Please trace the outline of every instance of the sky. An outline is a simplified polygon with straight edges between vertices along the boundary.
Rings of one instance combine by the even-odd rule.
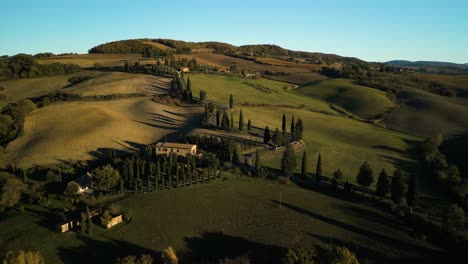
[[[468,0],[425,1],[415,0],[371,0],[354,1],[322,0],[271,0],[199,1],[179,0],[173,1],[145,0],[0,0],[0,55],[13,55],[19,53],[33,54],[43,52],[63,53],[68,52],[85,53],[94,46],[111,41],[136,38],[166,38],[190,41],[219,41],[236,45],[255,44],[276,44],[288,49],[335,54],[359,58],[368,61],[385,61],[401,59],[414,61],[418,60],[447,61],[459,63],[468,63]]]

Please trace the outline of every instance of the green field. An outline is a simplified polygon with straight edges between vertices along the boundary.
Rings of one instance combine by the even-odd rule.
[[[213,74],[189,74],[192,83],[194,95],[198,96],[199,90],[205,90],[207,93],[207,100],[214,101],[228,105],[230,94],[232,94],[236,105],[248,103],[279,105],[287,105],[293,107],[298,107],[304,104],[304,108],[316,111],[325,111],[334,112],[326,102],[305,97],[287,89],[295,87],[288,83],[264,79],[244,79],[233,77],[222,76]],[[245,84],[245,82],[254,84],[258,84],[275,91],[271,93],[265,93]]]
[[[386,93],[378,90],[363,86],[353,84],[353,80],[349,79],[330,79],[315,83],[302,86],[296,90],[299,93],[312,98],[318,99],[335,104],[359,116],[366,118],[371,118],[387,111],[394,107],[394,103],[386,96]]]
[[[198,74],[190,76],[196,92],[201,88],[207,91],[207,98],[211,100],[228,104],[230,93],[233,93],[235,104],[251,100],[256,103],[283,104],[305,104],[304,109],[299,109],[279,107],[258,107],[234,106],[233,115],[237,124],[239,108],[243,108],[244,122],[251,118],[253,126],[262,129],[268,125],[270,129],[281,128],[281,117],[284,112],[287,116],[287,130],[289,130],[292,115],[303,120],[305,128],[304,139],[308,146],[309,171],[313,171],[318,153],[322,154],[325,175],[330,175],[339,168],[343,171],[344,175],[353,181],[359,167],[364,161],[369,161],[376,172],[384,167],[389,171],[393,171],[395,167],[407,168],[416,162],[412,157],[408,155],[408,151],[420,138],[386,129],[367,123],[344,117],[338,114],[323,114],[315,111],[325,111],[333,113],[327,102],[301,95],[297,92],[283,89],[288,84],[264,79],[256,80],[249,80],[213,75],[205,75]],[[273,89],[279,93],[266,94],[241,83],[245,81],[260,83]],[[276,167],[279,163],[275,161],[270,163]],[[370,103],[367,107],[371,111]]]
[[[58,234],[47,227],[48,212],[27,209],[22,213],[6,218],[0,222],[0,246],[1,250],[22,249],[40,250],[45,257],[47,263],[109,263],[117,256],[136,254],[144,252],[152,253],[164,247],[173,246],[182,258],[186,253],[193,252],[192,257],[184,263],[194,263],[202,259],[214,261],[228,255],[240,255],[250,252],[262,263],[279,263],[278,258],[284,248],[296,245],[307,246],[311,244],[326,246],[331,242],[335,245],[345,245],[355,251],[361,260],[367,259],[368,263],[399,262],[415,257],[426,256],[436,251],[429,243],[411,238],[408,229],[400,220],[388,213],[357,202],[351,197],[335,198],[331,196],[292,185],[283,185],[272,182],[236,176],[229,176],[227,181],[218,180],[212,183],[130,197],[120,202],[123,208],[132,210],[134,218],[129,224],[124,224],[108,231],[96,226],[94,236],[84,236],[74,233]],[[278,203],[281,198],[281,209]]]

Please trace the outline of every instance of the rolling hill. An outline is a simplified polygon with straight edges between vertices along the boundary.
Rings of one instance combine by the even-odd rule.
[[[335,104],[363,118],[372,118],[388,111],[394,107],[394,103],[386,97],[386,93],[378,90],[363,86],[353,84],[351,79],[332,79],[302,86],[295,90],[299,93],[313,98],[318,99]]]

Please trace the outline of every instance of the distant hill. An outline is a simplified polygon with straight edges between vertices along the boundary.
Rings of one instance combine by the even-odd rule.
[[[367,62],[353,57],[345,57],[333,54],[289,50],[276,45],[268,44],[244,45],[236,46],[226,43],[212,41],[202,42],[192,42],[159,38],[157,39],[140,39],[122,40],[101,44],[90,49],[88,53],[96,53],[141,54],[145,57],[166,56],[173,54],[212,53],[221,54],[251,60],[255,60],[255,58],[271,58],[294,62],[295,60],[300,59],[307,61],[309,63],[327,64],[338,63],[367,65]]]
[[[408,67],[415,66],[426,66],[445,67],[468,67],[468,63],[462,64],[453,63],[449,62],[431,61],[413,61],[415,62],[404,60],[392,60],[394,61],[389,61],[384,63],[387,64],[394,66]]]

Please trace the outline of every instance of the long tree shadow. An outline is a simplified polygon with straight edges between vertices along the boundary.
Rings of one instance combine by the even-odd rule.
[[[69,247],[63,246],[58,249],[58,255],[64,263],[74,263],[78,264],[87,263],[113,263],[117,258],[125,256],[147,254],[151,255],[155,258],[158,259],[160,255],[158,252],[124,241],[114,239],[96,240],[90,237],[80,235],[79,238],[81,246]]]
[[[417,257],[403,256],[390,256],[387,254],[378,251],[363,243],[341,240],[343,239],[332,238],[316,234],[309,233],[305,233],[325,245],[332,246],[340,246],[345,247],[349,249],[354,252],[360,261],[360,263],[374,264],[397,264],[440,263],[442,254],[444,253],[435,251],[427,252],[428,253]]]
[[[286,203],[282,202],[281,205],[294,211],[298,213],[306,215],[348,231],[364,236],[375,241],[379,243],[384,243],[391,247],[399,250],[403,252],[410,250],[416,252],[428,252],[433,250],[420,246],[381,234],[371,231],[339,221],[299,207]],[[280,202],[276,200],[271,201],[276,204],[280,204]]]
[[[219,232],[210,232],[208,233],[204,233],[199,237],[187,237],[184,239],[188,250],[182,257],[182,263],[217,263],[221,260],[227,258],[234,258],[238,256],[247,255],[251,261],[251,263],[257,263],[261,264],[266,263],[281,263],[281,259],[286,249],[273,245],[269,245],[251,241],[241,237],[230,236]]]

